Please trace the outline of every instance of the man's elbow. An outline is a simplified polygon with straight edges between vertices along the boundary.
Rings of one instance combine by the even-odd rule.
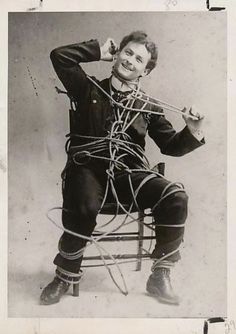
[[[176,148],[171,148],[171,149],[167,147],[163,147],[165,148],[161,148],[160,150],[163,155],[171,156],[176,157],[180,157],[188,153],[188,150],[183,150],[185,149],[180,150]]]
[[[52,63],[56,63],[54,62],[58,59],[58,55],[59,53],[57,48],[55,49],[53,49],[50,53],[50,58],[52,62]]]

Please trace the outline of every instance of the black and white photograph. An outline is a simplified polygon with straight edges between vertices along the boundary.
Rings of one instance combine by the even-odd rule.
[[[227,316],[227,35],[227,12],[180,11],[176,12],[94,12],[10,12],[8,19],[8,317],[16,318],[206,318]]]

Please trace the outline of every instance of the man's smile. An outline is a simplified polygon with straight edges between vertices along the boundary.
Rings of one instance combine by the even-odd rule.
[[[124,63],[121,64],[124,69],[129,71],[133,71],[132,67],[131,69],[130,66]]]

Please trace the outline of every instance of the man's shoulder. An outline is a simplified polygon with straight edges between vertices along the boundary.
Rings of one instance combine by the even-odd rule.
[[[140,97],[143,101],[147,103],[146,108],[147,109],[149,109],[151,111],[157,111],[159,113],[163,113],[163,110],[161,105],[159,101],[154,97],[147,93],[142,89],[140,89]]]
[[[106,78],[102,80],[100,80],[96,77],[92,75],[86,74],[87,79],[90,84],[89,87],[90,89],[95,90],[102,91],[103,89],[107,89],[108,86],[109,88],[109,80]]]
[[[97,102],[106,100],[106,95],[109,94],[110,89],[109,84],[109,78],[106,78],[102,80],[100,80],[94,76],[87,76],[89,81],[90,81],[89,87],[90,93],[90,97],[92,100],[96,100]]]

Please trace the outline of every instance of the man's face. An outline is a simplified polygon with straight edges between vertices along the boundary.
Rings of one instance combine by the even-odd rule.
[[[134,80],[141,76],[147,75],[148,71],[146,67],[152,55],[146,49],[145,45],[137,43],[131,41],[119,52],[116,61],[114,65],[114,69],[119,75],[121,77],[126,80]]]

